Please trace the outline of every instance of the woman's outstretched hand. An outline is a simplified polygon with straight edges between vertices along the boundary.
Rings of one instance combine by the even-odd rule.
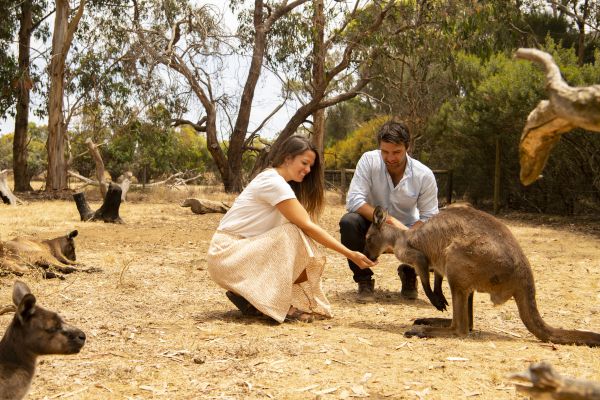
[[[371,260],[362,253],[357,251],[353,251],[351,254],[350,259],[362,269],[368,268],[377,265],[377,261],[373,261]]]

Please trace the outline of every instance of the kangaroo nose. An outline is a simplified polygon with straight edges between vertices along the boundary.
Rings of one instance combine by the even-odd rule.
[[[75,330],[70,333],[70,338],[79,342],[84,343],[86,339],[86,335],[83,331],[79,330]]]

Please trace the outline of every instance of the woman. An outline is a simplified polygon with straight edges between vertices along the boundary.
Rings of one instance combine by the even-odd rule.
[[[246,315],[264,314],[281,323],[285,320],[311,321],[316,317],[331,317],[330,305],[321,288],[321,279],[326,259],[320,254],[313,240],[343,255],[362,267],[369,267],[375,264],[360,252],[349,250],[312,220],[321,212],[324,200],[320,161],[315,148],[306,137],[292,136],[282,144],[281,149],[273,159],[273,168],[268,168],[256,176],[237,198],[231,208],[222,219],[208,249],[208,270],[212,279],[227,290],[226,296]]]

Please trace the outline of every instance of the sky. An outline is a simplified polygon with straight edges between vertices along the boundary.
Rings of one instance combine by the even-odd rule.
[[[281,90],[281,83],[274,75],[263,69],[261,76],[256,89],[249,130],[253,130],[265,119],[280,102],[278,95]],[[242,86],[246,78],[249,60],[237,57],[231,59],[225,72],[224,83],[226,90],[235,93],[241,93]],[[261,137],[272,138],[281,130],[295,111],[294,105],[286,105],[265,125],[261,132]],[[224,16],[224,23],[233,32],[237,25],[237,20],[230,10],[226,1],[218,0],[197,0],[196,4],[210,4],[221,11]],[[0,135],[14,132],[14,120],[11,116],[4,120],[0,119]],[[185,117],[193,121],[198,120],[200,116],[204,115],[200,106],[195,106]],[[30,113],[30,121],[39,125],[47,125],[47,117],[41,119]],[[50,18],[51,24],[54,19]]]

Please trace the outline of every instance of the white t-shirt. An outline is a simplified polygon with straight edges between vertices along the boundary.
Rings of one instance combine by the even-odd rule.
[[[294,191],[281,175],[274,168],[269,168],[257,175],[241,193],[236,199],[221,221],[218,230],[234,233],[247,237],[257,236],[289,221],[274,206],[282,201],[296,198]]]

